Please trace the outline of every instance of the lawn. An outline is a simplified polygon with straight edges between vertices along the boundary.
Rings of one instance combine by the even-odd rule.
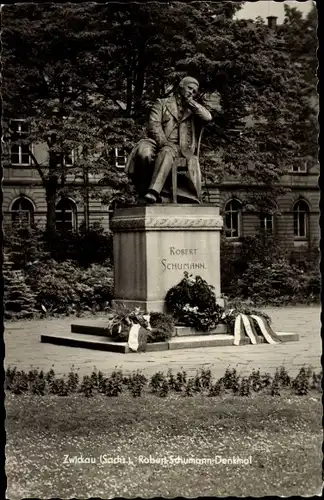
[[[139,398],[133,398],[128,392],[115,399],[98,394],[90,399],[77,394],[64,397],[49,395],[41,397],[29,394],[18,396],[8,393],[6,397],[6,423],[7,441],[6,450],[7,498],[14,500],[26,497],[47,498],[51,497],[66,498],[160,496],[167,497],[226,496],[311,495],[320,493],[322,478],[322,415],[321,394],[312,392],[305,396],[286,395],[279,397],[256,394],[246,397],[227,395],[209,398],[202,395],[191,397],[173,394],[163,398],[147,393]],[[234,457],[249,463],[225,463],[225,460]],[[75,457],[84,463],[75,463]],[[205,464],[203,459],[211,459]]]

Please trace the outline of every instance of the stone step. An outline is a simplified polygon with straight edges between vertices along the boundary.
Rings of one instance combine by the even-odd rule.
[[[41,342],[54,344],[58,345],[99,350],[126,353],[133,352],[130,351],[126,342],[116,342],[110,337],[101,335],[76,333],[71,333],[68,335],[60,334],[52,335],[41,335]],[[203,347],[210,347],[233,346],[234,336],[229,334],[214,334],[209,335],[196,335],[180,337],[174,337],[169,341],[150,344],[147,344],[146,352],[160,351],[178,349],[183,349]],[[298,334],[285,332],[277,332],[278,337],[284,342],[296,341],[300,340]],[[247,336],[243,341],[242,345],[251,344],[250,340]],[[261,343],[265,343],[264,337],[260,337]]]
[[[191,327],[183,326],[176,326],[174,331],[172,337],[194,336],[201,335],[205,336],[207,335],[224,334],[228,333],[228,329],[227,325],[223,324],[219,324],[216,328],[208,332],[200,332],[195,329]],[[88,324],[71,324],[71,332],[74,333],[84,334],[91,335],[99,335],[106,336],[110,333],[107,328],[103,326]]]
[[[194,328],[186,326],[176,326],[175,329],[174,334],[171,336],[176,337],[191,336],[204,335],[202,336],[208,335],[225,334],[229,333],[228,328],[229,327],[225,324],[222,323],[217,325],[217,327],[207,332],[204,332],[198,331]]]

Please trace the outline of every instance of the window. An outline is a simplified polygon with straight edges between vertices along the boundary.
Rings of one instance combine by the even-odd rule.
[[[74,162],[74,154],[73,149],[71,152],[65,153],[64,154],[64,159],[63,157],[64,165],[67,166],[73,166]]]
[[[306,239],[308,230],[308,219],[309,209],[308,205],[305,201],[301,200],[294,204],[293,213],[294,235],[295,238],[299,238]]]
[[[273,233],[274,229],[274,219],[273,214],[267,213],[261,213],[260,216],[260,226],[261,230],[265,231],[269,233]]]
[[[21,197],[13,202],[11,210],[12,216],[12,223],[20,225],[29,225],[29,226],[33,223],[34,215],[34,207],[31,201],[24,197]]]
[[[63,153],[63,165],[67,167],[69,166],[73,166],[74,164],[74,152],[72,149],[72,151],[65,153]],[[53,153],[55,158],[56,165],[60,165],[61,163],[61,153]]]
[[[241,221],[242,205],[239,201],[234,199],[228,202],[225,207],[225,229],[227,238],[237,238],[241,236]]]
[[[68,198],[63,198],[56,204],[56,231],[61,232],[74,231],[76,228],[76,207],[74,202]]]
[[[28,144],[11,144],[11,163],[14,165],[30,165],[30,153],[29,155],[30,145]],[[20,120],[11,120],[10,125],[12,133],[12,142],[16,141],[23,140],[28,133],[29,129],[28,124],[24,120]]]
[[[116,168],[124,169],[126,164],[126,153],[124,149],[115,147],[115,164]]]
[[[307,173],[307,161],[297,160],[296,161],[292,166],[290,171],[294,173]]]

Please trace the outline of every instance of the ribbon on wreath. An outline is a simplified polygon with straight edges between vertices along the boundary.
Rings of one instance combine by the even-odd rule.
[[[252,315],[238,314],[235,320],[234,329],[234,340],[233,344],[237,346],[241,344],[244,338],[248,337],[252,344],[258,344],[262,342],[260,335],[260,332],[266,342],[272,344],[276,344],[281,342],[281,340],[268,323],[265,318],[256,315]],[[257,330],[256,325],[258,326],[259,334]]]
[[[144,318],[148,324],[147,328],[142,327],[139,323],[132,323],[129,331],[128,342],[128,346],[131,351],[136,352],[145,352],[146,350],[148,335],[151,328],[150,323],[150,319],[149,315],[145,315]]]

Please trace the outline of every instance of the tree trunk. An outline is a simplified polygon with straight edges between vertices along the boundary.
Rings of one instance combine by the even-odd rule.
[[[56,231],[56,218],[55,214],[56,204],[56,199],[58,187],[58,180],[56,176],[51,176],[46,182],[45,188],[46,192],[47,214],[46,228],[48,236],[51,237],[55,235]]]
[[[134,94],[134,106],[136,109],[140,107],[140,105],[144,90],[145,76],[146,61],[145,60],[145,44],[141,44],[138,48],[138,56],[137,61],[136,76]]]
[[[127,115],[130,116],[132,115],[133,97],[133,63],[134,65],[133,58],[133,54],[130,54],[128,59],[127,72],[127,94],[126,99],[127,111]]]

